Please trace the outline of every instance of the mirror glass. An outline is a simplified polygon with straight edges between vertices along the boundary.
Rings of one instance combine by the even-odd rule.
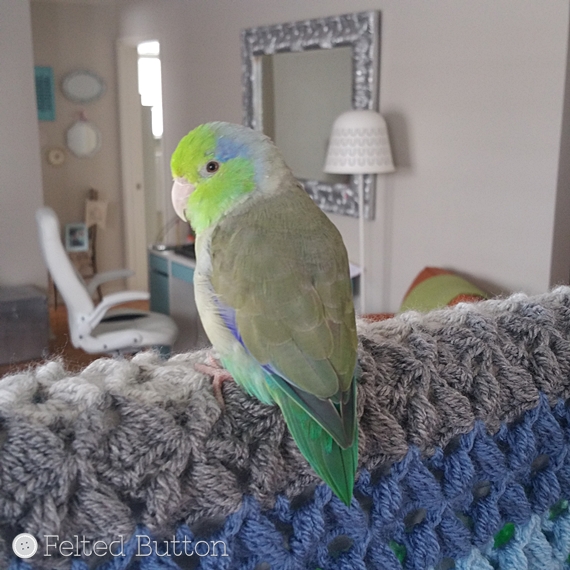
[[[364,218],[373,220],[375,212],[375,176],[370,174],[344,177],[324,174],[323,170],[327,144],[333,124],[338,115],[351,109],[377,109],[378,86],[379,11],[367,11],[281,24],[251,28],[242,31],[242,72],[244,124],[254,129],[263,131],[274,139],[295,175],[315,202],[325,212],[357,217],[362,209]],[[363,202],[361,209],[358,199],[360,180],[362,184]]]
[[[323,173],[323,169],[332,125],[337,116],[352,107],[352,51],[350,47],[339,47],[328,50],[316,50],[293,53],[283,53],[262,56],[262,70],[264,99],[263,110],[263,130],[275,143],[281,151],[285,160],[297,178],[312,180],[321,180],[331,183],[348,183],[348,176]]]

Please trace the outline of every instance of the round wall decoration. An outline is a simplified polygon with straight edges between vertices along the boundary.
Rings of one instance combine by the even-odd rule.
[[[60,166],[64,163],[65,159],[65,152],[62,148],[55,147],[48,150],[47,155],[47,160],[50,165],[55,166]]]
[[[89,158],[95,155],[100,148],[101,144],[101,134],[98,128],[93,124],[86,120],[80,119],[73,124],[67,131],[67,145],[74,155],[80,158]]]
[[[104,81],[99,76],[92,72],[85,70],[76,70],[65,75],[62,82],[62,90],[66,98],[71,101],[77,103],[89,103],[95,101],[101,97],[105,91],[106,87]]]

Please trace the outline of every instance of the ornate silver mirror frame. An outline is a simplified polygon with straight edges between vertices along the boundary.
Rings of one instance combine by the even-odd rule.
[[[256,130],[263,130],[262,79],[262,56],[280,53],[350,46],[352,50],[352,109],[378,109],[379,46],[380,42],[380,14],[376,11],[367,11],[338,16],[246,29],[241,32],[244,124]],[[351,175],[349,184],[331,184],[316,180],[300,179],[307,192],[323,211],[355,217],[359,216],[357,180]],[[364,175],[364,217],[370,220],[375,218],[375,175]]]

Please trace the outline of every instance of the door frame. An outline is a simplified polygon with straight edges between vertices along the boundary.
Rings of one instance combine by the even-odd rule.
[[[125,253],[126,267],[134,271],[134,275],[128,279],[128,288],[132,289],[148,291],[148,258],[146,238],[144,170],[141,106],[138,90],[138,63],[137,42],[121,39],[117,40],[117,63],[121,165]]]

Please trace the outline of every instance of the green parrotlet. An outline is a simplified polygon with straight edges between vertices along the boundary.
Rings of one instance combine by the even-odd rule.
[[[346,248],[336,227],[311,199],[295,178],[271,140],[260,132],[234,124],[215,122],[199,126],[182,139],[172,156],[171,167],[174,180],[172,199],[175,211],[183,219],[189,221],[196,234],[195,299],[203,326],[223,365],[245,391],[267,405],[277,404],[298,447],[311,466],[345,504],[351,503],[358,458],[358,432],[356,412],[357,384],[355,377],[357,340],[354,309]]]

